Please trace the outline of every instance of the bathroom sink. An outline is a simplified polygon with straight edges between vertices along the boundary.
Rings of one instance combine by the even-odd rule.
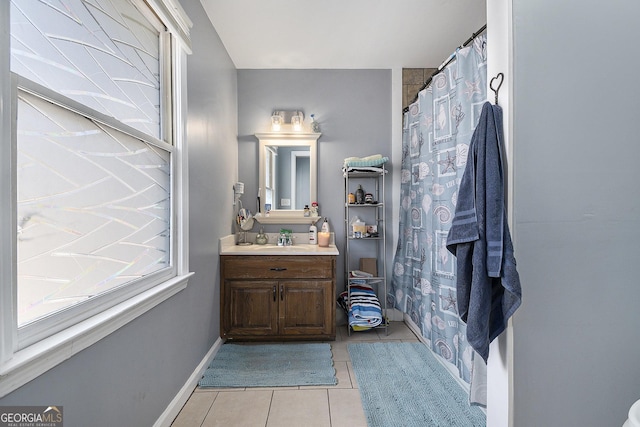
[[[303,250],[304,247],[311,246],[312,245],[301,245],[279,246],[274,244],[270,244],[260,245],[256,244],[252,245],[254,250],[290,250],[296,248]]]
[[[273,244],[268,244],[262,245],[252,244],[249,248],[245,247],[245,248],[255,252],[260,252],[264,251],[269,252],[277,251],[294,252],[313,252],[317,251],[318,247],[317,245],[305,244],[300,244],[288,246],[280,246]]]
[[[254,244],[250,245],[243,245],[223,246],[222,248],[221,255],[229,254],[240,255],[335,255],[339,254],[335,245],[331,245],[328,247],[321,247],[317,245],[307,244],[300,244],[289,246],[280,246],[273,244],[259,245]]]

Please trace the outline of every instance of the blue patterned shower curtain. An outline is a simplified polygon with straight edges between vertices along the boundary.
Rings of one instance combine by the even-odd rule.
[[[419,93],[418,98],[404,115],[399,239],[394,260],[390,298],[395,308],[405,312],[419,328],[432,350],[456,366],[462,379],[467,382],[471,380],[472,349],[466,340],[466,326],[459,318],[456,301],[456,260],[446,249],[446,239],[455,210],[458,186],[464,172],[469,144],[483,105],[487,99],[486,86],[486,33],[477,37],[468,46],[458,49],[452,62],[433,78],[430,85]]]

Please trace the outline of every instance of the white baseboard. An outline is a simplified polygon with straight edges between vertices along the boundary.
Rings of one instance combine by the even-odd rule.
[[[386,312],[387,319],[390,321],[404,321],[404,313],[394,308],[388,308]]]
[[[452,363],[448,362],[444,359],[438,354],[432,351],[432,353],[437,361],[445,368],[462,388],[469,394],[469,385],[461,379],[458,372],[456,367]],[[430,344],[427,339],[423,336],[421,331],[419,327],[411,318],[408,314],[404,314],[404,321],[407,326],[415,333],[420,341],[424,344],[431,350]]]
[[[422,333],[419,327],[416,323],[414,323],[410,316],[407,314],[403,313],[403,319],[402,319],[408,328],[411,329],[421,342],[426,345],[428,344],[426,339],[422,335]]]
[[[207,353],[183,386],[165,410],[155,422],[153,427],[170,427],[172,423],[179,413],[182,408],[189,398],[197,385],[204,372],[209,365],[211,361],[217,353],[224,341],[219,337]]]

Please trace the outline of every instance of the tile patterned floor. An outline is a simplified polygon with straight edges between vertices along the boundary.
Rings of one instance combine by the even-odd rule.
[[[419,338],[402,322],[391,322],[386,335],[384,329],[361,332],[352,332],[349,337],[346,326],[337,327],[336,341],[330,341],[338,384],[334,386],[312,386],[265,388],[220,389],[196,388],[174,421],[171,427],[211,427],[215,426],[234,427],[242,426],[281,427],[303,426],[308,427],[366,427],[367,425],[347,348],[348,343],[355,342],[395,341],[404,342],[416,342]]]

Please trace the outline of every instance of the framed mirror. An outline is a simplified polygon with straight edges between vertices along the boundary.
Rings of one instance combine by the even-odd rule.
[[[265,213],[269,212],[270,222],[275,222],[278,218],[285,217],[287,223],[293,217],[303,217],[303,209],[305,205],[311,206],[312,202],[317,201],[317,143],[320,133],[298,132],[284,132],[267,132],[255,134],[259,141],[259,187],[261,216],[264,222]]]

